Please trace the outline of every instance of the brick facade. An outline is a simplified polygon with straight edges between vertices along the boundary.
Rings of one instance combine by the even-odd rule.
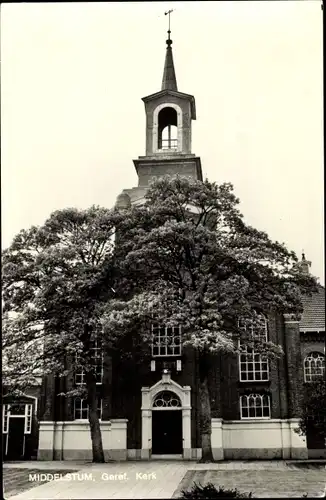
[[[228,443],[225,456],[232,458],[287,458],[305,456],[305,446],[293,432],[295,424],[288,419],[299,418],[301,397],[303,393],[303,356],[307,349],[315,349],[316,337],[302,349],[302,336],[299,319],[272,313],[268,319],[268,339],[283,348],[285,356],[269,362],[269,379],[265,381],[255,381],[241,382],[239,376],[239,360],[236,354],[218,354],[212,358],[209,376],[209,385],[214,432],[215,453],[219,458],[223,457],[223,439]],[[142,455],[148,459],[148,450],[142,450],[142,436],[145,432],[144,422],[149,421],[151,410],[146,410],[146,416],[142,412],[142,388],[151,388],[161,380],[164,363],[168,363],[172,379],[180,389],[190,387],[191,423],[191,451],[193,459],[200,447],[198,361],[196,352],[189,347],[183,349],[182,355],[177,358],[155,359],[155,371],[151,371],[151,358],[150,353],[142,359],[130,358],[124,359],[112,353],[105,355],[103,383],[97,388],[103,403],[102,422],[113,421],[122,428],[126,423],[120,419],[127,419],[126,442],[127,449],[133,452],[134,457],[141,456],[140,450],[147,452]],[[151,179],[155,176],[178,173],[197,179],[202,179],[200,158],[191,153],[191,123],[196,117],[195,101],[192,95],[178,92],[174,81],[174,91],[164,87],[161,91],[144,98],[146,118],[146,155],[134,160],[139,180],[138,187],[124,190],[118,199],[119,208],[140,202]],[[58,380],[46,376],[43,387],[44,393],[41,404],[42,421],[57,421],[72,422],[74,418],[72,398],[57,397],[57,393],[74,388],[74,377],[72,372],[67,378]],[[174,106],[178,117],[178,150],[165,152],[157,149],[159,131],[157,123],[159,112],[165,106]],[[240,407],[240,397],[249,393],[266,394],[270,397],[271,407],[270,420],[241,422]],[[234,444],[240,432],[255,437],[257,443],[251,447],[245,443],[238,447]],[[268,431],[282,443],[274,445],[272,437],[267,451],[263,451],[264,443],[259,441]],[[309,301],[305,322],[313,321],[313,308]],[[176,359],[181,360],[181,371],[176,371]],[[172,54],[169,48],[170,59],[167,68],[173,66]],[[169,77],[171,81],[175,79],[174,68]],[[325,325],[321,334],[325,337]],[[317,320],[322,324],[320,313]],[[188,417],[185,413],[183,423]],[[319,293],[318,298],[320,305],[321,301]]]

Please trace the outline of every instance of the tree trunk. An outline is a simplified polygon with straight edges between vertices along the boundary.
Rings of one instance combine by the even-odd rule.
[[[199,370],[200,380],[200,420],[201,434],[202,456],[200,462],[207,463],[214,462],[212,451],[211,442],[211,435],[212,431],[211,420],[211,411],[210,398],[208,384],[208,361],[209,363],[208,355],[202,354],[200,356]]]
[[[94,375],[91,373],[87,373],[86,376],[88,406],[89,410],[88,415],[89,415],[89,419],[91,436],[92,446],[93,462],[98,463],[105,463],[104,455],[101,432],[99,419],[98,414],[98,400],[96,392],[96,384]]]

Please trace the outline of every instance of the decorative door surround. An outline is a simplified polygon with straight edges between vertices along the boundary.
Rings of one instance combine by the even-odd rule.
[[[162,379],[160,380],[150,388],[146,387],[142,387],[142,405],[141,409],[142,413],[142,440],[141,459],[150,459],[152,446],[152,419],[153,403],[157,394],[162,391],[169,391],[175,393],[179,398],[181,402],[182,420],[183,455],[184,459],[191,459],[191,406],[190,402],[191,390],[191,386],[181,386],[171,379],[170,371],[164,370],[162,375]],[[154,411],[160,411],[160,408],[156,407]],[[162,406],[162,410],[167,409]],[[173,409],[172,409],[172,411],[178,411]]]

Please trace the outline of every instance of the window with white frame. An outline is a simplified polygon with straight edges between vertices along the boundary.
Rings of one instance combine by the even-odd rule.
[[[255,349],[247,345],[245,340],[240,338],[239,343],[240,354],[239,355],[239,376],[241,382],[246,382],[269,381],[269,367],[268,358],[264,355],[258,352],[255,352]],[[258,340],[263,341],[267,341],[267,323],[266,318],[262,316],[258,316],[255,320],[251,319],[243,319],[239,320],[239,328],[242,334],[245,335],[247,342]]]
[[[103,379],[103,352],[101,344],[99,340],[95,339],[92,343],[91,348],[91,359],[97,384],[101,384]],[[82,385],[86,383],[86,375],[85,371],[81,365],[76,371],[75,376],[75,383],[78,385]],[[76,360],[78,364],[78,356],[76,356]]]
[[[33,405],[24,403],[12,403],[10,404],[5,404],[3,407],[3,433],[6,434],[8,433],[9,417],[24,417],[24,434],[30,434],[32,429],[32,415]]]
[[[25,426],[24,430],[25,434],[29,434],[31,433],[32,423],[32,404],[26,404],[25,407]]]
[[[247,395],[240,396],[240,413],[241,419],[266,419],[271,418],[270,411],[270,396],[266,394],[251,394]]]
[[[161,325],[152,324],[152,357],[175,356],[181,356],[181,326],[177,326],[169,327]]]
[[[311,352],[305,357],[304,362],[304,382],[313,382],[319,379],[324,377],[325,371],[325,355],[319,352]]]
[[[9,417],[9,406],[10,405],[7,404],[3,405],[3,433],[6,434],[8,433]]]
[[[88,420],[89,408],[88,409],[87,399],[79,398],[75,398],[74,401],[74,419],[77,420]],[[98,409],[97,407],[98,414],[98,418],[101,419],[102,417],[102,399],[98,397]]]

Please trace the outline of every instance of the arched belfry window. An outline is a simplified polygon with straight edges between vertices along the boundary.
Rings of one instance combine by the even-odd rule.
[[[177,111],[171,107],[165,107],[159,112],[158,119],[158,149],[162,150],[177,151],[178,147]]]

